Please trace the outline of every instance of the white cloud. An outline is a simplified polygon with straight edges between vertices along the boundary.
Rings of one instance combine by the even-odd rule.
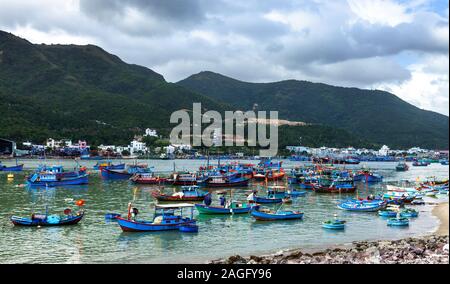
[[[407,68],[411,70],[411,79],[408,80],[400,84],[377,84],[373,86],[393,93],[406,101],[423,109],[433,110],[449,116],[449,56],[441,56],[427,56],[424,61],[418,64],[413,64]]]
[[[408,23],[412,21],[411,15],[406,12],[407,7],[393,1],[387,0],[348,0],[349,5],[351,10],[360,18],[367,21],[371,24],[380,24],[392,26],[395,26],[401,23]]]
[[[71,0],[67,1],[53,0],[30,1],[24,0],[0,0],[0,29],[8,31],[27,39],[34,43],[95,44],[131,63],[147,66],[163,75],[170,81],[177,81],[197,72],[209,70],[247,81],[262,82],[290,79],[308,80],[338,85],[366,88],[381,87],[418,106],[448,114],[448,76],[448,71],[440,63],[448,63],[448,5],[437,12],[429,0],[350,0],[346,1],[298,0],[249,0],[243,1],[221,0],[155,0],[150,2],[141,0]],[[411,52],[413,62],[403,62],[401,54]]]

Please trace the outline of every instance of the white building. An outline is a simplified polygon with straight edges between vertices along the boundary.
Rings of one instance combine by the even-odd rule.
[[[383,145],[379,151],[378,152],[379,155],[382,156],[388,156],[390,154],[390,150],[388,146],[387,145]]]
[[[157,132],[157,131],[153,129],[147,128],[145,131],[144,137],[145,136],[154,137],[158,137]]]
[[[138,140],[132,140],[129,146],[129,150],[131,154],[133,154],[137,152],[146,152],[147,150],[146,144],[142,142],[136,141]]]
[[[299,153],[304,153],[302,152],[310,153],[311,151],[309,147],[299,146],[286,146],[286,149],[292,152]]]

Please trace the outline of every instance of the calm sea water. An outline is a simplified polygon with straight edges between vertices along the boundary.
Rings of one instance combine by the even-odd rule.
[[[136,186],[126,181],[103,181],[96,172],[91,172],[90,182],[89,186],[48,189],[29,189],[16,186],[24,182],[24,176],[43,161],[25,160],[26,172],[15,175],[14,180],[7,180],[6,173],[0,173],[0,263],[177,263],[202,263],[208,260],[225,257],[235,254],[243,255],[269,253],[289,248],[317,248],[337,244],[344,244],[359,240],[392,239],[425,234],[434,230],[440,222],[431,215],[432,205],[418,206],[421,216],[411,222],[409,228],[394,228],[386,226],[386,220],[378,217],[376,213],[353,213],[340,210],[335,207],[342,198],[352,197],[353,195],[332,195],[309,193],[304,197],[300,197],[284,208],[298,209],[306,213],[303,221],[270,222],[258,222],[249,216],[210,216],[198,215],[199,233],[193,234],[180,233],[176,231],[152,233],[123,233],[116,222],[109,222],[104,219],[105,212],[125,213],[128,202],[133,201],[136,207],[140,209],[140,218],[152,218],[154,202],[150,192],[158,187],[152,186]],[[52,213],[59,213],[69,206],[74,204],[67,199],[83,199],[87,202],[85,208],[87,213],[84,220],[76,226],[48,228],[14,228],[8,219],[12,215],[30,216],[30,212],[43,212],[47,203]],[[438,164],[432,164],[427,167],[411,167],[409,172],[395,173],[395,163],[372,162],[365,165],[380,172],[386,178],[383,183],[368,186],[364,184],[358,185],[358,195],[362,197],[382,191],[387,183],[395,184],[402,179],[414,180],[418,177],[422,179],[432,176],[439,178],[449,178],[449,167]],[[334,213],[348,222],[346,230],[341,232],[327,231],[321,228],[321,222],[332,217]],[[206,161],[175,160],[177,170],[196,170],[199,166],[204,165]],[[145,162],[159,171],[173,171],[174,161],[150,160]],[[253,186],[245,189],[233,189],[234,198],[244,200]],[[63,164],[67,170],[75,166],[74,161],[47,161],[47,164]],[[447,201],[448,197],[426,198],[431,202],[440,202]],[[290,168],[303,163],[285,161],[284,168]],[[80,164],[91,168],[95,162],[81,160]],[[165,190],[169,192],[174,189],[168,185]],[[12,161],[4,161],[4,165],[11,165]],[[217,202],[215,195],[213,201]]]

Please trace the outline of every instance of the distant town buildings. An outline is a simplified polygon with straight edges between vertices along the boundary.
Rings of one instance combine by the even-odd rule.
[[[147,137],[145,136],[152,137],[158,137],[157,132],[157,131],[153,129],[148,128],[145,130],[145,134],[142,136]]]

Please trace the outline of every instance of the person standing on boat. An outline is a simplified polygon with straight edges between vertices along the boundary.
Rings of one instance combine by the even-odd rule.
[[[205,197],[204,202],[206,206],[210,206],[212,202],[211,193],[208,193]]]
[[[220,206],[225,207],[226,201],[226,199],[224,195],[222,195],[219,197],[220,205]]]

